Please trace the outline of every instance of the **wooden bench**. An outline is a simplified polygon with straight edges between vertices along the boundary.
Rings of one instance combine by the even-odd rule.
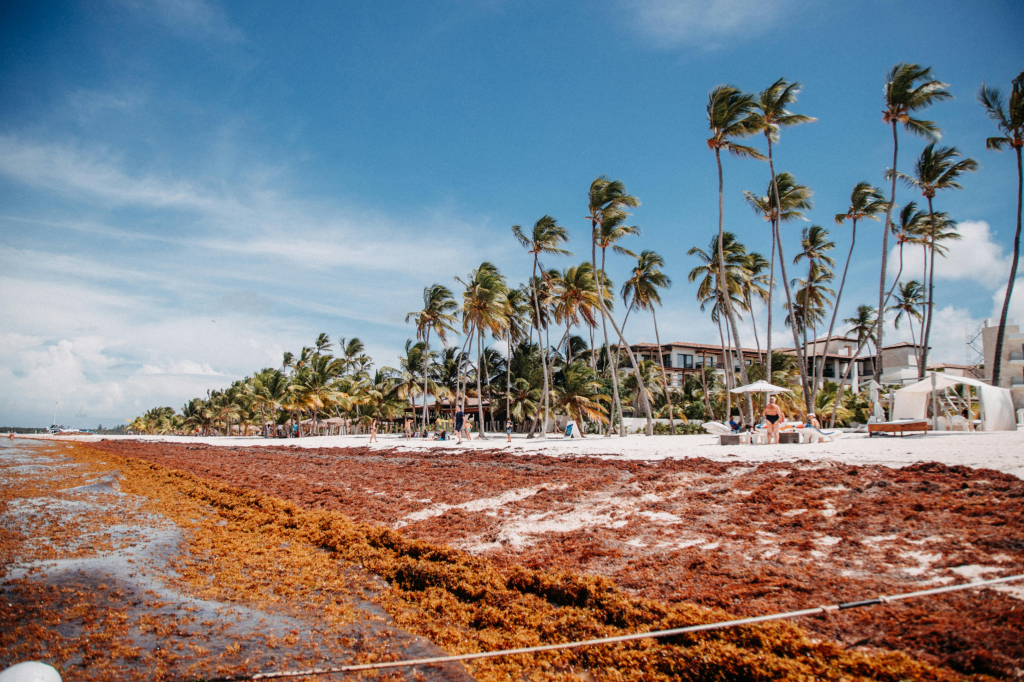
[[[720,445],[739,445],[744,444],[741,435],[737,434],[732,434],[730,435],[720,435]]]
[[[902,437],[904,433],[911,432],[926,433],[929,429],[929,423],[925,420],[919,420],[915,421],[883,422],[868,424],[868,435],[871,437],[876,434],[898,434]]]
[[[795,431],[785,431],[779,433],[779,444],[801,444],[801,437],[799,432]]]

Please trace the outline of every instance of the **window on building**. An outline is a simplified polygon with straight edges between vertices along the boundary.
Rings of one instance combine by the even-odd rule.
[[[687,369],[693,368],[693,354],[680,354],[677,359],[678,359],[678,366]]]

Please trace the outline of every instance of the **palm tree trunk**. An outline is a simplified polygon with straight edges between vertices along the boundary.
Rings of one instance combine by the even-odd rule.
[[[727,291],[726,269],[724,259],[724,248],[723,244],[724,232],[724,195],[723,176],[720,155],[720,149],[715,147],[719,186],[719,237],[718,244],[719,266],[719,286],[728,322],[732,330],[733,339],[740,350],[741,356],[740,366],[743,383],[748,384],[749,380],[745,364],[742,360],[742,348],[735,317]],[[749,424],[753,424],[753,409],[749,393],[746,393],[746,409],[745,421]]]
[[[550,351],[550,325],[544,328],[545,342],[545,352]],[[548,378],[549,383],[553,388],[554,378],[554,359],[548,365],[548,370],[551,374]],[[545,400],[545,408],[546,414],[550,412],[550,391]],[[546,433],[547,430],[547,423],[545,420],[544,429]],[[552,430],[554,430],[554,419],[552,419]]]
[[[929,209],[930,221],[930,257],[928,283],[928,300],[926,308],[927,321],[922,336],[921,361],[918,368],[918,379],[923,381],[926,370],[930,338],[934,309],[934,279],[935,257],[935,238],[936,228],[933,207],[933,197],[927,196]]]
[[[483,397],[481,381],[481,375],[483,371],[483,356],[482,354],[484,341],[482,328],[478,328],[478,353],[477,374],[478,410],[478,415],[480,426],[480,435],[477,437],[482,440],[486,440],[485,431],[486,431],[482,405],[483,401]]]
[[[723,421],[728,422],[731,416],[731,398],[730,385],[727,372],[723,372],[723,381],[725,388],[725,413]],[[721,318],[719,316],[718,327],[722,349],[722,362],[724,368],[729,361],[726,357],[725,352],[726,345],[723,331]]]
[[[1016,147],[1018,172],[1018,197],[1017,224],[1014,242],[1014,248],[1007,288],[1002,307],[996,340],[992,379],[992,385],[998,387],[1001,376],[1001,366],[1003,345],[1010,301],[1013,291],[1019,259],[1022,222],[1022,195],[1024,195],[1024,171],[1022,171],[1022,152],[1021,147]]]
[[[665,369],[664,361],[661,350],[660,337],[658,331],[654,307],[652,304],[652,318],[653,320],[657,346],[666,399],[669,410],[670,431],[670,435],[675,435],[674,424],[674,416],[668,381]]]
[[[791,316],[791,328],[801,381],[804,390],[805,404],[809,394],[806,370],[805,348],[801,347],[795,320],[795,314],[793,304],[793,299],[786,269],[786,262],[781,237],[781,225],[778,221],[775,233],[775,238],[778,249],[779,261],[784,289]],[[781,204],[778,192],[777,177],[774,170],[772,142],[768,138],[768,155],[773,192],[775,200],[775,211],[777,216],[781,216]]]
[[[838,291],[833,306],[833,312],[826,337],[825,353],[827,354],[828,342],[833,333],[836,319],[847,275],[848,269],[854,248],[856,235],[856,228],[857,218],[852,219],[851,244]],[[823,380],[824,362],[823,360],[820,377],[816,377],[816,385]],[[837,396],[837,402],[840,395],[840,392]]]
[[[511,345],[511,330],[508,331],[507,338],[507,352],[508,354],[506,366],[506,420],[511,419],[510,406],[510,392],[511,388],[510,375],[512,354]]]
[[[425,338],[425,343],[423,353],[423,365],[424,369],[423,388],[423,400],[424,402],[422,412],[423,425],[424,431],[426,428],[428,417],[427,399],[428,391],[428,379],[429,347],[430,329],[428,326]]]
[[[542,438],[546,438],[546,428],[548,417],[548,393],[549,389],[548,382],[547,355],[547,349],[543,345],[543,341],[541,335],[541,316],[539,303],[539,299],[536,287],[536,274],[538,262],[537,254],[535,253],[531,286],[534,301],[536,320],[536,326],[538,334],[538,345],[541,357],[543,376],[543,404],[544,410],[542,426],[540,433]]]
[[[874,372],[874,378],[877,383],[881,384],[883,352],[884,312],[886,302],[885,293],[886,271],[888,252],[888,236],[891,229],[891,215],[895,200],[897,160],[898,152],[898,145],[897,122],[892,120],[893,144],[892,181],[890,199],[887,207],[886,216],[883,228],[883,238],[880,276],[879,303],[876,315],[876,358]]]
[[[701,377],[703,396],[704,394],[705,405],[708,417],[710,420],[714,420],[715,416],[710,401],[710,397],[708,392],[706,372],[707,368],[706,364],[707,358],[706,354],[702,355]]]
[[[650,404],[646,397],[646,388],[644,384],[639,365],[631,349],[628,345],[620,329],[612,316],[610,316],[605,308],[603,296],[599,294],[598,299],[603,313],[611,323],[619,339],[621,344],[630,360],[632,366],[640,389],[640,399],[645,412],[647,424],[645,432],[647,436],[653,436],[653,424]]]
[[[608,339],[606,320],[608,314],[604,306],[604,281],[606,250],[602,248],[602,264],[598,281],[598,295],[602,319],[602,325],[605,345],[609,350],[609,360],[612,361],[610,366],[613,390],[613,413],[611,422],[614,422],[614,409],[617,408],[619,416],[619,437],[626,437],[620,392],[618,381],[619,357],[619,348],[617,344],[613,362]],[[610,437],[613,423],[609,423],[608,437]],[[628,312],[624,320],[623,329],[628,318]]]
[[[774,218],[771,222],[772,239],[769,288],[767,306],[766,354],[765,367],[766,379],[770,384],[772,381],[772,333],[773,311],[773,294],[775,281],[774,276],[775,270],[776,236],[777,228],[776,221]]]

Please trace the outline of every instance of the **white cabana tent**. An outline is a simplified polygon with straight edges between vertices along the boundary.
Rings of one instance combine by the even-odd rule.
[[[895,421],[903,419],[925,419],[927,415],[927,406],[930,398],[933,406],[933,429],[937,429],[937,392],[957,385],[964,384],[978,388],[982,426],[984,431],[1005,430],[1016,430],[1011,392],[1007,389],[992,386],[976,379],[932,372],[925,379],[895,391],[891,420]]]

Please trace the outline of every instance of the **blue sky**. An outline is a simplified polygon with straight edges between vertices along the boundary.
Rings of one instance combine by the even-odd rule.
[[[1024,66],[1024,6],[1016,2],[885,1],[818,3],[801,0],[595,0],[591,2],[272,3],[201,0],[99,0],[85,3],[6,3],[0,13],[0,385],[0,422],[43,425],[52,418],[85,426],[117,423],[155,404],[174,405],[279,360],[324,330],[333,337],[361,337],[379,364],[393,364],[411,329],[403,321],[429,283],[450,284],[484,260],[494,260],[513,282],[525,280],[530,264],[508,230],[550,213],[571,231],[578,254],[587,252],[586,189],[598,174],[621,179],[643,202],[634,215],[644,234],[629,246],[661,252],[674,283],[658,321],[663,338],[714,342],[718,332],[698,309],[686,275],[696,263],[685,251],[708,243],[717,226],[717,185],[704,112],[708,90],[723,82],[756,92],[781,76],[804,83],[797,110],[820,120],[784,133],[776,164],[816,190],[811,222],[829,227],[843,259],[850,234],[832,223],[860,179],[881,185],[891,157],[891,137],[880,119],[883,74],[898,60],[929,64],[957,97],[927,112],[944,129],[944,142],[979,160],[983,168],[935,205],[960,221],[964,240],[938,268],[937,357],[964,361],[964,326],[992,317],[1005,283],[1014,220],[1016,172],[1013,156],[985,151],[983,140],[995,130],[974,98],[983,79],[1004,89]],[[769,250],[766,228],[742,202],[742,190],[764,191],[769,176],[764,163],[725,159],[725,225],[753,250]],[[861,228],[840,315],[873,298],[881,252],[879,225]],[[907,170],[925,143],[902,135],[900,168]],[[648,320],[630,320],[630,339],[654,340]],[[629,263],[617,258],[609,272],[620,283]],[[789,255],[797,249],[799,225],[785,234]],[[1017,295],[1014,315],[1024,320],[1024,296]],[[742,332],[746,346],[754,342],[748,319]],[[565,268],[574,259],[552,259],[547,265]],[[898,203],[917,198],[901,188]],[[910,338],[905,326],[889,338]]]

